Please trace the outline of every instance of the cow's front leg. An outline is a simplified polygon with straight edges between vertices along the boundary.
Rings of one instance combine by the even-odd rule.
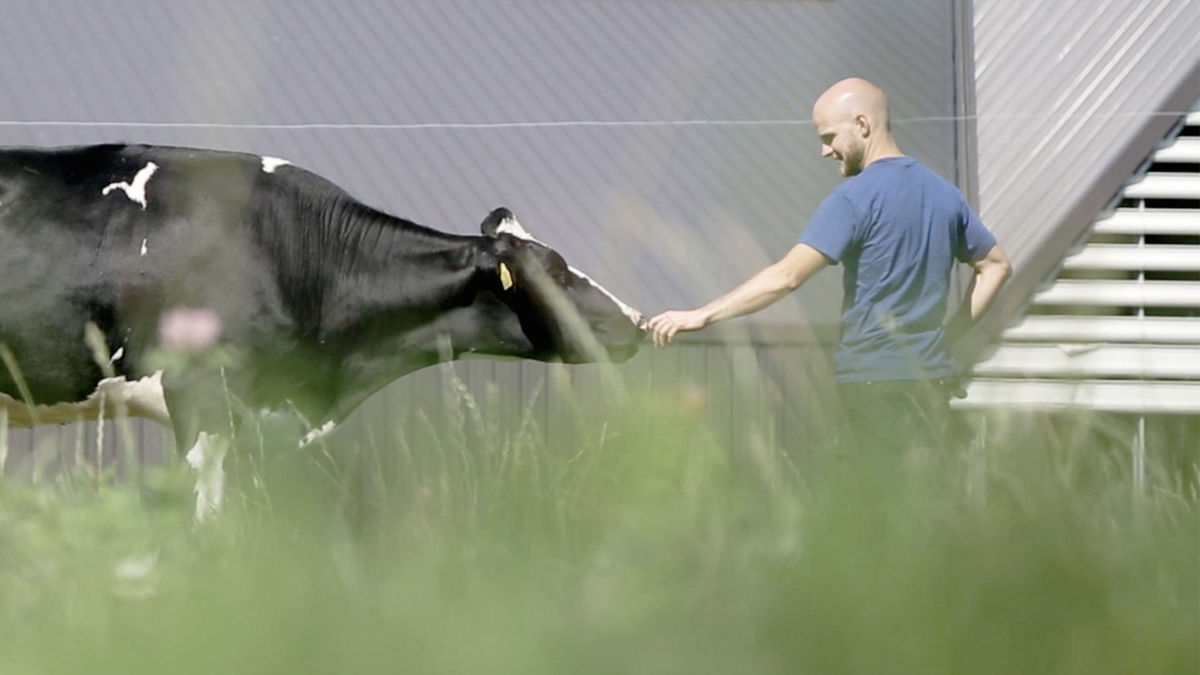
[[[218,514],[223,501],[225,482],[223,463],[231,444],[230,440],[221,435],[200,432],[195,443],[184,456],[187,462],[196,472],[196,493],[195,518],[197,522],[203,522]]]
[[[218,513],[224,501],[226,478],[223,464],[233,444],[237,426],[237,417],[222,372],[195,370],[162,379],[164,396],[171,418],[178,450],[183,453],[188,466],[195,471],[195,518],[198,523],[209,520]]]

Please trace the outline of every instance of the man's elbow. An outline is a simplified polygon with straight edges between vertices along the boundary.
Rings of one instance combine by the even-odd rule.
[[[999,283],[1003,284],[1009,280],[1013,273],[1013,267],[1010,261],[1006,257],[997,263],[997,273],[999,277]]]
[[[805,275],[789,270],[784,273],[782,285],[782,290],[789,293],[794,291],[800,287],[807,277]]]
[[[1003,284],[1013,275],[1013,266],[1010,260],[1003,250],[997,244],[978,264],[979,272],[984,273],[996,279],[998,284]]]
[[[785,257],[774,265],[780,274],[778,284],[779,290],[789,292],[796,290],[808,279],[830,263],[829,259],[822,253],[816,249],[806,244],[801,243],[794,246]]]
[[[1002,252],[1000,252],[1000,259],[998,263],[1000,278],[1000,282],[1003,283],[1007,282],[1013,274],[1014,269],[1012,264],[1008,257]]]
[[[789,293],[799,287],[804,280],[804,276],[796,266],[787,264],[787,261],[779,261],[767,269],[761,278],[767,290],[772,293]]]

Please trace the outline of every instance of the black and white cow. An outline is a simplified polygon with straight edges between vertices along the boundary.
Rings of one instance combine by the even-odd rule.
[[[173,426],[179,448],[189,448],[188,461],[200,471],[200,516],[220,501],[221,462],[229,445],[231,399],[245,410],[293,409],[315,423],[340,420],[372,393],[404,374],[465,353],[572,362],[628,359],[644,337],[642,316],[566,263],[558,253],[530,237],[507,209],[496,209],[483,221],[481,237],[442,233],[370,208],[323,178],[278,159],[217,151],[137,145],[105,145],[73,148],[0,150],[0,343],[10,351],[18,368],[0,368],[0,411],[14,427],[95,418],[102,392],[110,414],[121,399],[132,413]],[[158,349],[162,316],[180,307],[202,308],[219,323],[220,345],[240,354],[236,367],[156,372],[146,357]],[[89,321],[102,331],[116,377],[106,378],[83,337]]]

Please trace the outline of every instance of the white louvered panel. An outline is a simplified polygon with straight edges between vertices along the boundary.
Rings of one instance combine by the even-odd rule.
[[[1200,271],[1200,248],[1195,246],[1177,245],[1160,245],[1140,246],[1133,244],[1089,244],[1079,252],[1068,257],[1064,262],[1064,268],[1073,270],[1084,269],[1100,269],[1130,271],[1137,270],[1160,271]]]
[[[1162,148],[1155,153],[1153,161],[1164,163],[1200,163],[1200,138],[1179,138],[1172,145]]]
[[[1147,173],[1142,179],[1127,186],[1124,194],[1126,198],[1139,199],[1200,199],[1200,174]]]
[[[964,409],[1002,406],[1047,409],[1085,408],[1102,411],[1146,413],[1192,413],[1200,410],[1200,382],[1173,381],[1161,382],[1088,381],[1082,382],[1043,380],[1002,379],[998,380],[977,380],[972,383],[967,398],[953,402],[956,408]]]
[[[1160,317],[1146,318],[1130,316],[1100,317],[1026,316],[1021,323],[1004,332],[1004,341],[1083,342],[1137,342],[1193,344],[1200,350],[1200,321],[1182,317]]]
[[[981,377],[997,377],[1018,376],[1103,379],[1103,378],[1200,379],[1200,350],[1188,346],[1172,345],[1111,345],[1097,344],[1079,345],[1005,344],[993,355],[976,366],[975,373]]]
[[[1200,306],[1200,282],[1176,281],[1144,281],[1084,280],[1059,280],[1049,289],[1035,296],[1034,303],[1040,305],[1124,306],[1141,307],[1185,307]]]
[[[1096,221],[1093,233],[1100,234],[1154,234],[1177,235],[1200,235],[1200,210],[1175,209],[1145,210],[1122,208],[1115,211],[1109,217]]]
[[[1006,331],[996,352],[975,367],[967,398],[954,404],[960,408],[985,407],[1077,408],[1136,413],[1200,413],[1200,316],[1200,238],[1200,208],[1157,209],[1152,199],[1200,200],[1200,173],[1178,165],[1200,162],[1200,138],[1181,136],[1154,152],[1150,172],[1131,182],[1119,197],[1136,202],[1133,207],[1119,208],[1094,223],[1093,234],[1135,239],[1129,243],[1090,242],[1063,261],[1063,270],[1132,273],[1138,278],[1126,280],[1074,278],[1059,279],[1032,300],[1045,313],[1057,307],[1072,307],[1071,315],[1032,314]],[[1200,100],[1185,119],[1188,125],[1200,125]],[[1145,316],[1152,309],[1168,309],[1173,316]],[[1160,273],[1172,273],[1178,280],[1145,278]],[[1173,237],[1170,244],[1156,242],[1155,236]],[[1110,311],[1117,316],[1096,316]]]

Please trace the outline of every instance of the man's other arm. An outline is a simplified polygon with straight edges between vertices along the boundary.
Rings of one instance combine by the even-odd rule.
[[[970,316],[972,320],[976,320],[983,315],[997,295],[1000,289],[1012,274],[1012,266],[1007,256],[997,243],[981,258],[970,263],[974,271],[974,283],[970,298]]]

